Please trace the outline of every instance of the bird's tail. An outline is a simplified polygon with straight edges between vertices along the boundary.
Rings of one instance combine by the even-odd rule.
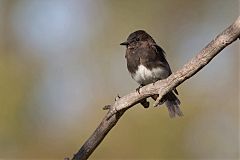
[[[165,103],[167,107],[169,112],[169,116],[172,118],[176,116],[176,115],[179,116],[183,116],[183,114],[179,107],[180,103],[180,101],[175,94],[172,91],[168,93],[164,96],[163,97],[159,104],[157,105],[160,105],[164,103]],[[158,94],[151,96],[155,101],[158,97]]]
[[[183,116],[183,114],[179,107],[180,103],[180,101],[177,97],[173,92],[171,92],[167,93],[164,97],[166,99],[165,103],[167,107],[169,112],[169,116],[172,118],[176,116],[176,115],[179,116]]]

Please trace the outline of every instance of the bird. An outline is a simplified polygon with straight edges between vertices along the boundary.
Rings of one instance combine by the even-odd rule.
[[[172,74],[172,72],[165,55],[165,51],[161,48],[147,32],[143,30],[138,30],[128,35],[127,41],[121,43],[119,44],[126,47],[126,51],[125,56],[127,63],[127,68],[132,77],[140,86],[135,90],[139,92],[140,88],[148,84],[153,83],[159,80],[163,80]],[[183,116],[183,114],[179,107],[180,101],[176,95],[178,95],[178,90],[174,89],[165,95],[164,95],[159,105],[165,103],[168,109],[169,115],[172,118],[178,116]],[[146,98],[140,101],[140,102],[145,108],[149,108],[149,103]],[[157,95],[150,96],[155,100],[159,97]]]

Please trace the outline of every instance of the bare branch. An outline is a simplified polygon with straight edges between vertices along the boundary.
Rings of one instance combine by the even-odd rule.
[[[101,142],[108,133],[115,125],[124,113],[126,110],[130,108],[136,104],[141,100],[155,94],[159,94],[159,98],[156,101],[154,105],[156,106],[164,95],[176,87],[195,74],[205,66],[219,53],[227,46],[236,40],[240,35],[240,16],[231,26],[230,26],[220,34],[213,40],[203,49],[198,53],[196,57],[195,57],[182,67],[181,69],[174,73],[166,79],[158,81],[154,84],[150,84],[145,86],[140,89],[140,94],[135,91],[116,100],[113,105],[106,107],[110,108],[106,116],[105,116],[100,124],[91,136],[74,156],[73,159],[76,160],[83,160],[87,159]]]

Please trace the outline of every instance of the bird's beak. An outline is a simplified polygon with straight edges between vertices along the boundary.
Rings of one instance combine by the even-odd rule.
[[[120,43],[120,45],[123,45],[128,46],[129,44],[129,42],[125,41],[127,42]]]

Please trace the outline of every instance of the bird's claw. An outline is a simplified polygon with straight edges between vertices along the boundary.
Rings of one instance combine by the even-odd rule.
[[[140,89],[144,86],[141,84],[137,89],[136,87],[136,91],[140,94]]]

